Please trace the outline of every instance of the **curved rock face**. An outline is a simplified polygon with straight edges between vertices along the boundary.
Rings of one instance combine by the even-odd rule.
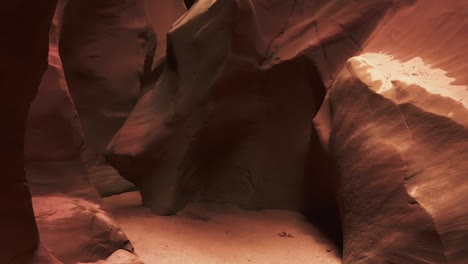
[[[344,263],[468,263],[468,214],[468,85],[466,60],[468,56],[468,24],[464,21],[468,8],[464,1],[442,1],[420,1],[389,19],[375,32],[361,56],[350,59],[330,90],[331,128],[330,150],[336,158],[341,174],[335,181],[342,214],[344,238]]]
[[[25,139],[25,163],[28,181],[33,197],[33,204],[38,225],[42,245],[48,249],[53,256],[64,263],[75,263],[79,261],[94,261],[105,259],[115,251],[122,248],[133,251],[130,243],[120,228],[101,207],[100,197],[89,181],[85,165],[86,158],[84,141],[80,121],[75,109],[73,101],[69,93],[58,51],[58,43],[63,16],[63,9],[68,1],[59,1],[50,31],[49,54],[49,66],[43,77],[36,97],[31,106],[27,123],[27,131]],[[39,257],[49,257],[43,254]]]
[[[63,16],[63,9],[67,1],[59,1],[51,26],[49,34],[49,46],[48,67],[42,78],[36,97],[32,102],[27,121],[27,132],[25,136],[25,158],[28,181],[34,195],[44,195],[58,193],[71,193],[75,192],[85,195],[89,195],[91,187],[84,167],[86,158],[84,155],[85,147],[80,121],[68,89],[58,51],[58,43]],[[97,199],[95,193],[88,198]]]
[[[467,264],[468,258],[468,67],[465,61],[468,57],[468,5],[461,0],[395,0],[367,1],[253,0],[145,1],[117,0],[104,2],[65,0],[60,2],[50,33],[49,65],[45,74],[48,29],[54,4],[53,0],[36,6],[22,2],[7,3],[1,17],[8,40],[0,43],[4,63],[0,80],[5,93],[0,97],[1,118],[6,126],[0,131],[3,149],[0,160],[5,175],[0,199],[2,242],[0,246],[0,263],[88,263],[140,263],[122,230],[103,209],[98,195],[89,182],[86,165],[104,194],[113,194],[133,188],[124,181],[117,182],[116,174],[100,156],[109,140],[107,160],[125,177],[140,188],[144,204],[159,214],[173,214],[192,201],[231,202],[250,209],[274,208],[294,210],[339,219],[343,232],[343,263],[408,263]],[[37,252],[38,238],[28,189],[25,184],[23,155],[42,242]],[[29,103],[38,92],[32,105],[25,135],[24,130]],[[66,80],[58,50],[59,39],[65,64]],[[27,14],[15,27],[10,22]],[[191,10],[184,14],[184,3]],[[90,150],[85,151],[85,138]],[[60,36],[63,21],[64,34]]]
[[[143,77],[141,81],[142,90],[142,94],[153,88],[155,84],[161,75],[165,65],[166,55],[167,39],[166,41],[167,33],[180,16],[186,12],[183,0],[174,0],[170,1],[164,0],[143,0],[147,20],[150,27],[151,27],[150,36],[148,37],[147,50],[144,67]]]
[[[164,214],[174,213],[190,200],[230,201],[248,208],[277,208],[303,210],[305,192],[301,191],[307,176],[305,170],[312,130],[311,121],[319,108],[325,94],[325,86],[329,84],[346,59],[360,51],[362,45],[387,10],[399,6],[400,1],[382,1],[378,3],[339,1],[224,1],[200,0],[179,20],[168,34],[168,54],[166,66],[156,86],[142,97],[123,127],[108,146],[108,160],[125,177],[137,185],[141,190],[144,204],[152,208],[155,213]],[[347,12],[350,7],[359,7],[361,12]]]
[[[2,188],[0,200],[0,231],[2,235],[0,246],[0,263],[23,263],[31,258],[38,244],[38,236],[31,203],[31,199],[24,172],[24,141],[25,125],[30,101],[34,98],[42,76],[47,66],[48,33],[56,2],[52,0],[38,2],[24,1],[19,1],[8,1],[2,4],[0,12],[0,30],[2,34],[2,40],[0,44],[0,58],[2,58],[0,66],[0,85],[2,93],[0,97],[0,117],[2,124],[0,131],[0,141],[2,148],[0,152],[0,167],[2,171]]]
[[[60,54],[62,58],[66,77],[76,108],[81,120],[87,146],[87,153],[91,180],[98,188],[102,194],[107,195],[133,189],[134,187],[121,179],[115,171],[101,157],[106,145],[125,120],[139,98],[143,88],[141,83],[143,76],[144,65],[147,54],[151,49],[148,42],[153,36],[145,16],[143,1],[129,0],[103,1],[83,0],[70,0],[65,9],[63,28],[60,40]]]

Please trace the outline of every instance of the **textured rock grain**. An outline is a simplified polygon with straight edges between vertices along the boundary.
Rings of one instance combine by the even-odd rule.
[[[468,109],[467,105],[468,97],[466,70],[468,25],[460,16],[468,12],[468,6],[462,1],[419,1],[386,20],[363,49],[361,56],[350,59],[331,89],[329,102],[331,130],[330,151],[334,154],[341,173],[334,181],[341,209],[344,238],[344,263],[466,263],[468,259],[468,191],[467,187],[468,177]]]

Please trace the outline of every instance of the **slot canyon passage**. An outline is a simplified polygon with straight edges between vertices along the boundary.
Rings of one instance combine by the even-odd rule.
[[[1,13],[0,129],[2,185],[0,193],[0,264],[208,264],[227,263],[294,264],[385,264],[468,264],[468,62],[468,2],[464,0],[105,0],[17,0],[2,2]]]

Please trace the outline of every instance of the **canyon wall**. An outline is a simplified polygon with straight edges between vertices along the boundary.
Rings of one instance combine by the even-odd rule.
[[[219,201],[232,202],[251,209],[274,208],[304,211],[310,206],[307,193],[322,191],[304,188],[304,184],[310,183],[309,177],[325,177],[306,170],[306,160],[311,150],[312,121],[335,75],[349,57],[359,53],[363,44],[387,12],[398,10],[402,1],[358,2],[338,1],[278,1],[272,4],[267,1],[198,1],[174,25],[167,35],[167,60],[163,71],[155,86],[142,97],[123,126],[109,145],[107,159],[122,175],[139,187],[143,197],[143,203],[159,214],[173,214],[190,201]],[[359,9],[361,12],[346,12],[350,9]]]
[[[359,56],[349,60],[330,90],[330,150],[336,158],[341,176],[335,179],[337,196],[340,202],[344,237],[344,263],[466,263],[468,256],[468,204],[468,163],[468,85],[466,60],[468,56],[468,25],[464,18],[468,12],[468,7],[464,1],[435,1],[419,1],[388,19],[377,29]]]
[[[0,131],[0,137],[2,148],[0,152],[0,166],[2,170],[2,190],[0,194],[0,228],[2,235],[0,247],[0,263],[23,263],[31,260],[38,245],[38,234],[33,212],[30,193],[26,181],[24,169],[24,138],[27,115],[30,103],[35,96],[42,76],[47,67],[48,41],[48,34],[51,21],[57,1],[49,0],[39,2],[18,0],[3,2],[0,14],[0,28],[3,36],[0,46],[1,67],[0,72],[0,85],[2,92],[0,99],[0,109],[2,124]]]
[[[87,159],[85,142],[80,120],[68,88],[59,52],[59,42],[64,16],[64,10],[69,2],[64,0],[58,3],[49,34],[49,47],[48,66],[43,76],[36,96],[31,105],[28,117],[24,148],[25,164],[28,185],[31,191],[34,210],[42,247],[58,260],[66,264],[82,261],[95,261],[107,258],[117,250],[124,249],[133,252],[132,246],[121,229],[101,205],[102,201],[98,193],[90,183],[86,163]]]

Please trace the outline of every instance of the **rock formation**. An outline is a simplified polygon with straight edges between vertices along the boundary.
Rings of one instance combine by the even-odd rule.
[[[467,187],[468,175],[468,85],[466,59],[468,55],[468,25],[464,20],[468,7],[463,1],[434,1],[420,1],[385,21],[373,35],[360,56],[350,59],[331,88],[329,104],[331,121],[330,150],[336,158],[341,176],[334,180],[341,210],[344,239],[344,263],[466,263],[468,259],[468,191]]]
[[[60,53],[63,63],[67,82],[83,127],[87,148],[88,165],[92,182],[96,185],[101,194],[108,195],[134,189],[132,185],[122,179],[105,161],[101,156],[106,145],[125,120],[141,94],[143,73],[146,53],[155,47],[148,47],[149,38],[153,37],[146,18],[143,1],[129,0],[110,1],[76,0],[69,0],[64,12],[64,19],[62,33],[60,39]]]
[[[0,200],[2,241],[0,248],[0,263],[27,264],[58,263],[141,263],[123,231],[102,206],[99,194],[107,196],[139,188],[143,204],[157,215],[175,214],[191,202],[211,202],[232,203],[247,209],[288,209],[306,214],[342,247],[343,263],[468,264],[468,131],[468,39],[468,4],[461,0],[355,0],[139,0],[92,1],[88,0],[61,0],[50,28],[55,1],[28,2],[20,0],[6,2],[0,13],[2,35],[7,36],[0,44],[2,63],[0,86],[4,87],[0,102],[0,117],[2,121],[0,163],[4,176]]]
[[[387,11],[396,6],[392,0],[379,3],[336,1],[283,1],[271,5],[264,1],[205,1],[197,2],[174,26],[168,34],[167,64],[156,86],[142,97],[123,127],[110,143],[108,160],[121,174],[139,187],[143,196],[143,203],[159,214],[174,213],[190,200],[231,201],[248,208],[278,208],[300,210],[309,205],[304,205],[302,186],[306,178],[304,168],[312,131],[311,121],[323,100],[325,89],[347,58],[359,52],[361,45]],[[346,13],[347,7],[360,8],[360,13]]]
[[[36,218],[40,233],[41,241],[51,253],[59,260],[66,264],[71,263],[97,261],[107,258],[115,252],[122,249],[132,254],[133,252],[133,247],[119,226],[106,211],[104,211],[100,205],[87,200],[66,196],[53,195],[55,196],[41,196],[33,197],[33,202]]]
[[[25,142],[25,162],[28,181],[33,197],[33,204],[42,244],[56,258],[66,264],[81,261],[93,261],[105,259],[115,251],[122,248],[133,251],[132,247],[122,230],[101,207],[101,201],[99,195],[89,181],[85,164],[86,158],[84,141],[80,121],[69,92],[58,50],[58,46],[63,16],[63,10],[68,1],[59,1],[50,31],[49,50],[49,65],[43,77],[36,97],[32,103],[28,118]]]
[[[3,37],[0,46],[1,67],[0,72],[0,85],[2,92],[0,99],[0,117],[2,124],[0,131],[0,137],[2,148],[0,152],[0,166],[2,170],[2,190],[0,194],[0,232],[2,236],[0,244],[0,263],[23,263],[31,259],[38,244],[38,235],[33,213],[30,194],[26,182],[24,170],[24,135],[26,119],[30,103],[35,95],[43,73],[47,66],[48,33],[56,2],[52,0],[40,1],[25,1],[19,0],[3,2],[0,12],[0,31]]]
[[[450,1],[448,10],[435,1],[381,1],[378,6],[368,2],[315,2],[303,1],[285,2],[268,5],[262,1],[237,2],[199,1],[175,25],[168,35],[168,62],[156,86],[141,99],[125,124],[110,144],[108,160],[127,178],[141,188],[143,203],[159,214],[173,213],[190,200],[230,201],[248,208],[285,208],[299,210],[312,206],[315,199],[305,205],[300,190],[301,185],[310,182],[311,190],[318,182],[334,193],[340,210],[344,239],[344,263],[375,263],[381,261],[392,263],[461,263],[466,260],[466,237],[465,178],[467,148],[466,111],[463,101],[467,99],[463,61],[466,47],[465,39],[459,36],[466,31],[463,19],[464,7],[461,1]],[[323,98],[322,90],[332,84],[331,92],[314,123],[321,142],[309,124]],[[329,165],[308,165],[312,169],[304,172],[303,165],[308,155],[315,156]],[[434,200],[433,192],[437,186],[445,186],[454,193]],[[349,56],[359,53],[364,55],[350,60],[335,81],[335,75]],[[304,177],[317,177],[318,171],[332,180],[322,182]],[[316,154],[321,144],[329,153]],[[413,14],[428,13],[415,22]],[[439,38],[448,40],[434,42],[434,34],[440,34]],[[459,59],[454,58],[454,50],[459,51]],[[446,209],[448,200],[454,209]],[[351,7],[359,12],[349,13]],[[405,3],[412,6],[400,9]],[[430,68],[442,67],[443,71]]]

